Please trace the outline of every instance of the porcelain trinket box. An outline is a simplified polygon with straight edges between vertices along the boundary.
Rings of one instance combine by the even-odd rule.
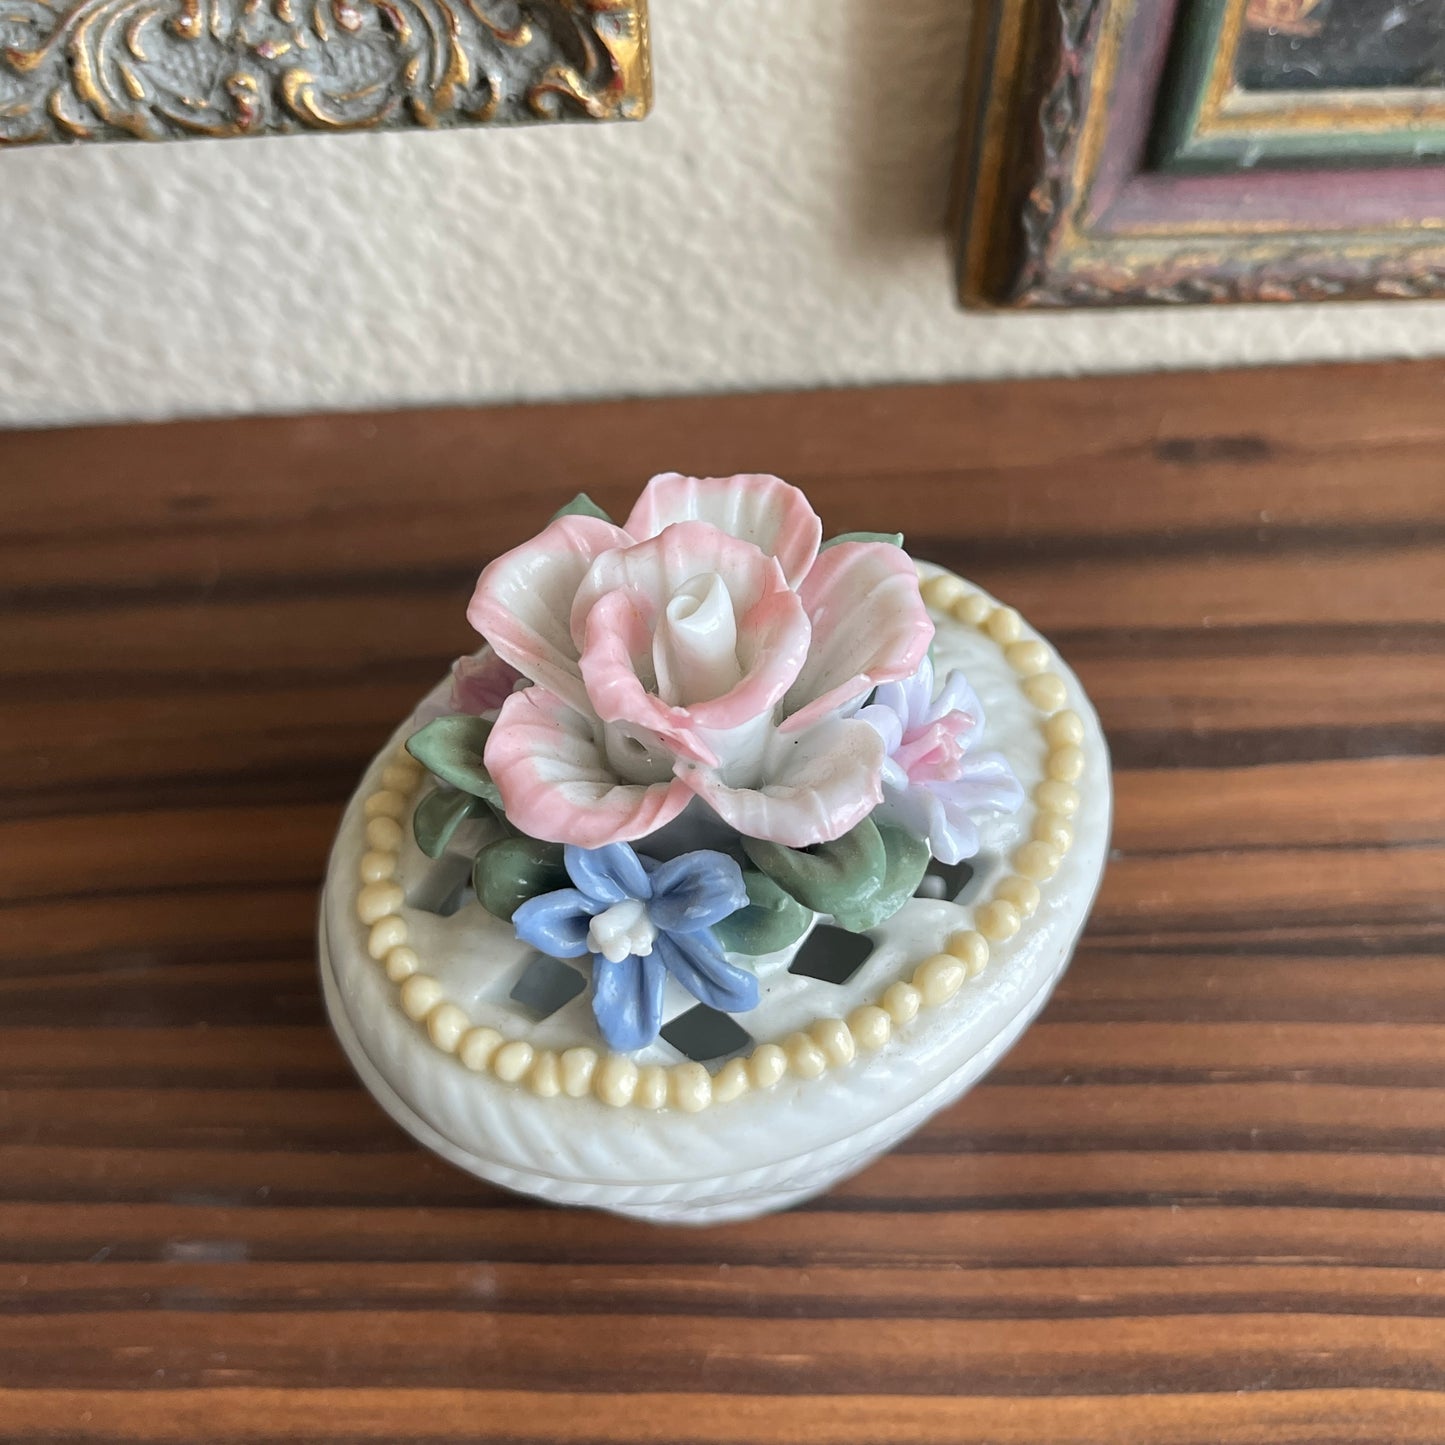
[[[462,1168],[513,1190],[655,1220],[696,1223],[746,1218],[800,1201],[868,1163],[978,1081],[1038,1013],[1068,962],[1104,870],[1110,819],[1110,766],[1096,717],[1073,674],[1013,610],[945,571],[911,560],[897,535],[851,534],[824,541],[818,516],[800,491],[769,475],[700,479],[668,474],[652,479],[622,526],[581,496],[534,538],[486,567],[467,613],[484,644],[426,698],[374,761],[342,820],[323,895],[320,941],[323,984],[334,1027],[368,1089],[413,1136]]]

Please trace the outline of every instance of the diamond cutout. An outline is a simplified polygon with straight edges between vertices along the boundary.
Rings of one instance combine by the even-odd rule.
[[[705,1005],[698,1005],[673,1019],[660,1030],[662,1038],[691,1060],[705,1062],[720,1060],[748,1049],[755,1040],[732,1016]]]
[[[586,988],[586,979],[575,969],[561,961],[540,953],[534,953],[529,956],[523,972],[509,995],[510,999],[535,1021],[539,1022],[557,1012]]]
[[[790,973],[837,985],[846,984],[866,961],[874,949],[873,941],[866,936],[850,932],[831,924],[819,924],[800,947],[789,968]]]
[[[475,897],[471,887],[472,860],[462,854],[445,854],[430,867],[423,877],[413,888],[408,902],[414,909],[449,918]]]
[[[986,878],[993,871],[997,860],[990,855],[978,855],[972,859],[955,864],[947,864],[935,859],[931,861],[914,895],[919,898],[963,904],[968,902],[979,893]]]

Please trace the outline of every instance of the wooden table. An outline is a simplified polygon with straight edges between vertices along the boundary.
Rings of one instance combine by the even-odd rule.
[[[1329,1442],[1442,1441],[1445,1427],[1445,366],[1405,365],[0,435],[4,618],[0,827],[0,1441],[652,1443],[656,1445]],[[1100,705],[1118,766],[1117,850],[1091,930],[1055,1003],[989,1082],[878,1166],[805,1209],[749,1225],[688,1232],[533,1206],[481,1185],[418,1151],[356,1085],[324,1024],[311,947],[317,884],[339,805],[392,722],[470,640],[462,610],[478,567],[582,485],[614,509],[665,468],[777,470],[808,488],[833,529],[903,527],[914,547],[1008,597],[1061,645]]]

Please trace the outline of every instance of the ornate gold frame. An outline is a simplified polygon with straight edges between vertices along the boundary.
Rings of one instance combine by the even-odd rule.
[[[652,104],[646,0],[76,0],[62,7],[50,0],[0,0],[0,146],[67,141],[156,140],[304,132],[447,127],[534,121],[640,119]]]
[[[976,9],[957,221],[959,286],[965,306],[1024,308],[1423,298],[1445,296],[1445,164],[1244,168],[1228,173],[1188,175],[1153,166],[1149,154],[1160,88],[1170,56],[1170,44],[1184,0],[989,0]]]

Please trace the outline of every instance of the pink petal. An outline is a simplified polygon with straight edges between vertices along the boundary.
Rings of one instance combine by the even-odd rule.
[[[709,765],[717,765],[718,757],[696,733],[687,709],[670,706],[645,688],[637,672],[650,656],[655,613],[646,601],[629,592],[615,591],[600,599],[589,614],[581,666],[590,704],[605,723],[628,722],[656,733],[665,745],[677,755]]]
[[[958,730],[945,721],[939,721],[912,732],[892,754],[892,761],[903,769],[910,784],[956,781],[962,771],[964,748],[958,737]],[[952,714],[961,725],[967,722],[966,714]]]
[[[802,848],[839,837],[864,819],[882,800],[883,739],[875,729],[862,721],[831,719],[799,736],[775,737],[765,767],[766,782],[756,789],[730,788],[711,770],[693,767],[680,772],[685,783],[741,834]]]
[[[638,539],[654,536],[675,522],[703,521],[776,557],[791,588],[796,588],[813,564],[821,538],[821,522],[801,490],[767,474],[743,474],[726,478],[694,478],[667,472],[651,479],[629,516],[625,530]]]
[[[847,703],[859,699],[877,685],[911,676],[925,655],[935,632],[921,597],[915,568],[903,549],[884,543],[841,543],[822,551],[799,591],[813,628],[809,655],[784,705],[791,714],[781,726],[789,733],[812,725]]]
[[[809,628],[800,600],[783,579],[778,562],[707,524],[686,521],[668,526],[658,537],[598,558],[578,592],[573,612],[573,634],[582,636],[581,670],[592,705],[606,722],[630,721],[667,737],[694,738],[698,728],[724,733],[772,710],[798,675],[809,646]],[[721,696],[675,707],[657,698],[639,676],[658,617],[674,593],[686,583],[709,571],[721,576],[737,613],[739,681]],[[715,761],[710,753],[681,745],[678,750],[704,761]]]
[[[620,528],[596,518],[575,514],[557,519],[530,541],[494,560],[481,574],[467,613],[469,623],[489,641],[497,654],[525,676],[582,709],[586,706],[575,647],[568,626],[575,593],[596,558],[612,549],[629,546],[631,539]]]
[[[507,817],[517,828],[536,838],[591,848],[644,837],[672,820],[687,806],[692,794],[677,778],[650,784],[622,783],[603,755],[591,721],[539,686],[509,695],[488,740],[483,759],[501,793]]]

